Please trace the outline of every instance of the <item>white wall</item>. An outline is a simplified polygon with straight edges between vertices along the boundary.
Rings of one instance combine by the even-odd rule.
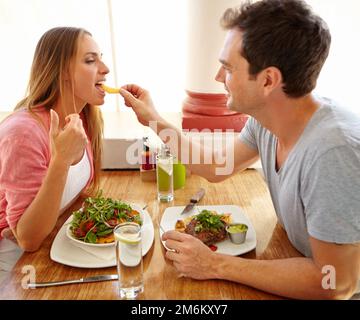
[[[153,99],[157,104],[160,110],[180,110],[182,101],[184,97],[186,12],[186,1],[180,0],[130,0],[111,0],[114,31],[115,49],[117,64],[118,84],[122,84],[135,82],[149,89],[153,94]],[[114,85],[110,25],[108,10],[108,0],[0,0],[0,37],[1,41],[0,60],[0,69],[2,73],[0,80],[0,111],[12,110],[15,104],[24,96],[32,59],[36,44],[43,33],[50,28],[62,25],[84,27],[93,34],[104,54],[103,58],[112,71],[108,78],[108,85]],[[106,110],[115,110],[116,101],[114,95],[108,95],[106,99]]]
[[[154,100],[160,111],[180,111],[183,98],[184,98],[187,44],[186,37],[188,31],[187,14],[187,4],[197,0],[111,0],[117,65],[118,83],[136,82],[150,90]],[[49,28],[61,25],[81,26],[89,30],[103,50],[105,61],[113,71],[111,41],[107,5],[109,0],[0,0],[0,37],[1,41],[0,60],[0,111],[12,110],[17,101],[24,96],[34,50],[39,37]],[[357,95],[360,70],[358,59],[360,55],[359,38],[360,30],[360,0],[308,0],[309,4],[328,22],[333,36],[333,42],[330,55],[318,82],[318,92],[341,101],[348,108],[359,112]],[[115,98],[108,95],[105,106],[107,110],[115,110]],[[113,72],[108,77],[108,84],[114,84]],[[126,109],[120,106],[120,110]]]
[[[51,0],[0,0],[0,37],[1,41],[0,60],[0,68],[1,72],[0,81],[0,111],[12,110],[15,105],[25,94],[27,82],[29,77],[31,64],[36,45],[38,41],[44,32],[53,27],[60,26],[71,26],[82,27],[91,32],[103,51],[105,62],[112,68],[110,41],[106,0],[63,0],[59,1]]]
[[[112,0],[115,35],[115,43],[118,71],[119,84],[136,83],[146,88],[150,91],[158,109],[165,111],[179,111],[184,98],[185,78],[186,31],[187,19],[186,11],[187,0],[140,0],[122,1]]]
[[[360,62],[359,64],[360,50],[359,40],[360,32],[360,0],[307,0],[312,7],[327,23],[330,29],[332,36],[332,43],[329,56],[325,64],[318,81],[317,92],[328,97],[330,97],[340,102],[346,107],[360,114],[359,98],[358,96],[359,88],[359,81],[358,76],[360,73]]]

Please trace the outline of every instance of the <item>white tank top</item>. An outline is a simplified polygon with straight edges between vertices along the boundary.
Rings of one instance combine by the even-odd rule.
[[[60,212],[62,212],[66,209],[85,187],[90,178],[91,171],[90,166],[90,162],[86,150],[85,151],[83,157],[76,165],[70,166],[60,208],[61,208]],[[0,284],[13,267],[23,252],[18,245],[11,241],[7,239],[0,239]]]
[[[85,149],[83,157],[76,165],[70,166],[62,198],[60,206],[60,212],[64,211],[80,193],[84,189],[88,182],[90,178],[91,173],[90,162],[86,151]]]

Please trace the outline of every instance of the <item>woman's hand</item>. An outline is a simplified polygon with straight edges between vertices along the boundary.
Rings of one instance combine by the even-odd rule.
[[[88,142],[86,134],[80,116],[77,114],[72,114],[68,115],[65,119],[66,123],[65,127],[62,129],[59,128],[59,119],[57,114],[54,110],[50,110],[51,121],[49,134],[51,143],[51,154],[53,158],[60,158],[65,164],[69,166],[75,163],[81,159],[84,153],[85,147]]]
[[[7,239],[12,241],[17,244],[17,240],[13,232],[10,228],[7,228],[3,229],[1,233],[1,237],[4,237],[2,238]]]
[[[122,87],[119,92],[124,99],[126,106],[131,107],[134,111],[140,123],[146,126],[149,126],[149,122],[154,121],[158,121],[162,119],[154,107],[152,100],[148,91],[134,84],[130,84]]]

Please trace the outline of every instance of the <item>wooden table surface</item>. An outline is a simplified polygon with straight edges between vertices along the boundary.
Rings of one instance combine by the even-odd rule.
[[[105,196],[116,198],[143,205],[148,204],[148,211],[154,221],[155,237],[154,242],[151,248],[144,258],[144,270],[145,290],[138,299],[204,300],[233,299],[280,299],[282,298],[240,284],[219,280],[211,280],[201,281],[180,277],[170,262],[165,259],[165,251],[159,239],[158,221],[167,206],[185,205],[191,196],[201,187],[206,188],[206,194],[201,203],[203,205],[218,205],[231,204],[240,206],[252,222],[256,231],[257,239],[256,249],[241,256],[250,259],[273,259],[300,256],[290,243],[284,230],[278,224],[267,186],[260,174],[255,170],[247,170],[219,183],[213,184],[198,176],[188,177],[185,188],[175,191],[175,200],[168,204],[159,203],[156,199],[156,184],[151,182],[142,182],[138,171],[106,171],[102,173],[101,186]],[[33,289],[24,289],[22,283],[26,274],[26,266],[33,266],[36,271],[36,281],[42,282],[73,279],[102,274],[116,274],[116,267],[97,269],[76,268],[60,264],[51,260],[49,254],[52,243],[59,229],[75,208],[80,207],[82,199],[78,200],[65,214],[61,216],[54,230],[47,238],[40,249],[34,253],[25,253],[20,259],[0,288],[0,299],[118,299],[118,285],[117,281],[67,285],[63,286]]]

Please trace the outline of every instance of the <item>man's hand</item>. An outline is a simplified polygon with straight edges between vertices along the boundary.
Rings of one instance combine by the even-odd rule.
[[[153,104],[152,100],[148,91],[134,84],[130,84],[120,88],[119,92],[124,99],[126,106],[131,107],[134,111],[140,123],[148,127],[150,121],[159,121],[161,118],[157,112]]]
[[[203,243],[198,239],[190,235],[181,233],[176,231],[169,231],[163,234],[162,239],[168,248],[175,251],[166,251],[166,258],[172,261],[175,267],[181,275],[195,279],[202,280],[209,279],[213,279],[217,277],[215,267],[217,267],[216,258],[217,254],[213,252]]]

